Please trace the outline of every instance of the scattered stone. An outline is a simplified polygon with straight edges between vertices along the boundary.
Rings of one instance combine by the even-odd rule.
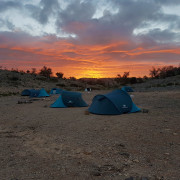
[[[83,152],[85,155],[91,155],[92,153],[92,151],[87,151]]]
[[[129,158],[130,156],[130,154],[126,152],[121,152],[120,155],[125,156],[123,157]]]
[[[89,115],[90,114],[88,110],[87,109],[84,113],[85,115]]]
[[[127,180],[149,180],[149,178],[145,177],[132,177],[131,175],[131,177],[124,179]]]
[[[174,136],[178,135],[178,133],[173,133]]]
[[[124,179],[127,180],[135,180],[131,175],[131,177]]]
[[[125,148],[125,145],[121,143],[119,144],[117,144],[117,146]]]
[[[93,171],[91,174],[94,176],[101,176],[101,173],[97,171]]]
[[[138,163],[139,163],[139,160],[138,159],[134,159],[133,162]]]
[[[149,110],[147,109],[142,109],[142,111],[141,109],[142,113],[149,113]]]
[[[20,100],[19,99],[18,104],[25,104],[32,103],[32,101],[30,100]]]

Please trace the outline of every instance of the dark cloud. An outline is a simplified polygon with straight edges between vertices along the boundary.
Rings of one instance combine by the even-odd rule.
[[[158,17],[161,16],[161,7],[154,3],[147,1],[148,2],[140,1],[136,1],[125,0],[121,1],[111,1],[113,2],[112,6],[117,7],[115,8],[119,10],[116,14],[112,14],[109,10],[105,10],[102,18],[96,19],[91,19],[97,8],[92,4],[86,3],[75,2],[71,4],[63,11],[59,12],[59,17],[57,21],[57,25],[59,29],[62,28],[65,32],[72,33],[76,34],[78,38],[78,42],[80,43],[82,42],[88,44],[88,43],[93,44],[105,44],[110,43],[116,41],[130,41],[133,37],[133,32],[135,28],[138,28],[147,21],[157,20]]]
[[[54,14],[55,16],[55,14],[60,8],[58,1],[59,0],[41,0],[39,4],[35,6],[35,5],[30,4],[26,4],[25,7],[30,13],[32,17],[42,24],[46,24],[48,21],[50,16]]]
[[[154,0],[154,2],[162,5],[180,5],[180,1],[178,0]]]
[[[48,20],[49,16],[55,12],[57,9],[58,11],[59,5],[58,0],[49,0],[51,1],[47,0],[41,0],[40,4],[42,5],[42,10],[41,10],[38,18],[41,23],[44,24],[48,22]]]
[[[11,9],[15,8],[13,9],[20,8],[22,7],[22,4],[19,2],[11,1],[0,1],[0,12],[3,12],[7,10]]]
[[[0,12],[5,12],[10,9],[21,9],[23,14],[28,17],[28,22],[18,29],[17,24],[11,20],[10,15],[6,17],[0,17],[0,42],[1,52],[5,53],[0,55],[0,60],[3,61],[2,58],[13,62],[13,58],[16,53],[23,62],[23,57],[29,61],[31,57],[38,58],[43,62],[43,60],[52,61],[51,65],[55,64],[62,61],[64,65],[69,63],[74,65],[78,62],[96,65],[107,63],[109,65],[112,60],[113,63],[126,62],[147,62],[151,63],[158,62],[168,62],[168,60],[174,62],[180,60],[180,55],[178,51],[180,40],[180,17],[176,14],[165,14],[163,7],[168,6],[172,7],[180,4],[180,0],[126,0],[98,1],[94,0],[90,1],[86,0],[68,0],[65,8],[61,0],[41,0],[39,4],[31,4],[31,1],[25,1],[22,4],[15,1],[0,1]],[[52,34],[44,29],[38,29],[43,27],[47,28],[48,24],[52,18],[55,25],[56,34]],[[32,31],[36,29],[43,32],[44,36],[36,36],[23,32],[23,27],[28,29],[28,25],[30,30],[28,32]],[[8,28],[10,32],[1,32],[1,26]],[[33,24],[37,23],[37,27],[32,27],[31,20],[33,20]],[[68,37],[62,39],[62,32]],[[105,11],[98,14],[99,8]],[[19,17],[16,15],[15,20]]]
[[[72,3],[68,5],[66,9],[65,9],[60,12],[59,11],[59,16],[58,16],[56,24],[57,24],[57,29],[62,28],[66,31],[70,33],[74,33],[74,30],[70,28],[68,28],[69,24],[73,23],[74,22],[79,22],[79,24],[83,25],[83,23],[87,23],[91,19],[94,14],[96,9],[94,5],[90,2],[82,2],[79,0],[75,1],[72,1]]]

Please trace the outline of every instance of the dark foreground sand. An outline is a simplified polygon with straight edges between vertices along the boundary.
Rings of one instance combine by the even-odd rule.
[[[0,97],[0,180],[29,180],[33,179],[40,180],[82,180],[90,179],[105,180],[109,180],[113,179],[122,180],[132,177],[139,179],[162,180],[180,180],[180,96],[180,92],[176,91],[168,92],[135,92],[133,100],[140,108],[149,109],[149,113],[141,113],[127,114],[115,116],[103,116],[84,113],[87,108],[77,108],[53,109],[48,107],[57,97],[51,97],[44,100],[33,101],[31,104],[17,104],[18,100],[23,100],[21,96]],[[90,93],[83,93],[83,97],[89,105],[94,95],[104,93],[102,90]]]

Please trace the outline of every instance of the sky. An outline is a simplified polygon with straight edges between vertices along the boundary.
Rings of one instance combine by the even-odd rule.
[[[17,0],[0,0],[0,66],[9,69],[31,70],[33,68],[40,69],[44,66],[50,67],[55,75],[56,72],[63,72],[65,77],[74,77],[78,78],[87,77],[95,78],[114,77],[125,72],[130,72],[130,76],[142,77],[145,75],[149,76],[149,71],[153,66],[157,67],[173,65],[177,67],[180,63],[180,0]]]

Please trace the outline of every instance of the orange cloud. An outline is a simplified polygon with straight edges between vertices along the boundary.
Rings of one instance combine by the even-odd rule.
[[[149,74],[149,69],[156,64],[158,66],[169,64],[168,58],[166,61],[167,54],[174,57],[174,65],[180,60],[180,49],[175,47],[167,49],[161,49],[161,47],[156,47],[149,49],[141,47],[134,46],[131,42],[123,41],[119,41],[119,42],[101,45],[86,45],[78,44],[73,41],[66,39],[60,39],[52,37],[43,37],[37,40],[39,41],[34,41],[12,45],[13,44],[6,44],[0,45],[1,55],[1,59],[2,65],[10,68],[17,68],[26,70],[34,67],[38,69],[42,68],[45,65],[52,68],[54,74],[57,72],[63,72],[65,77],[73,76],[77,78],[86,77],[92,77],[96,78],[105,77],[114,77],[118,74],[122,74],[125,72],[130,71],[130,76],[141,76]],[[152,58],[157,57],[158,57],[162,55],[165,59],[164,63],[161,56],[158,60]]]

